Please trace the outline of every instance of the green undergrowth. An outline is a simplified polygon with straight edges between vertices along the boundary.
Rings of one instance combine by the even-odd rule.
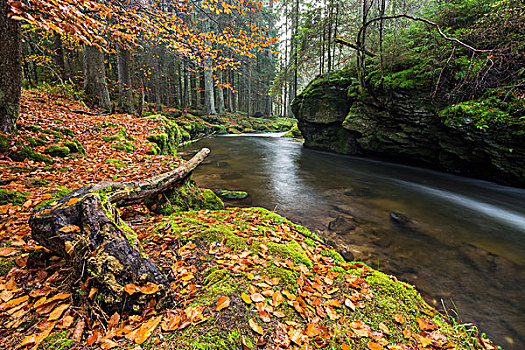
[[[353,276],[362,277],[370,286],[371,300],[364,300],[354,309],[344,305],[335,309],[340,318],[334,321],[326,317],[320,322],[334,331],[334,335],[324,349],[340,349],[343,342],[353,349],[368,349],[369,336],[353,338],[349,336],[351,321],[362,321],[379,333],[380,325],[388,329],[389,334],[386,338],[390,344],[407,344],[408,340],[403,331],[417,334],[421,332],[417,319],[430,319],[447,339],[455,343],[457,349],[476,349],[471,337],[466,339],[425,302],[414,287],[359,263],[345,263],[338,253],[314,241],[322,238],[263,208],[232,208],[218,211],[192,211],[173,216],[159,224],[156,229],[160,233],[169,228],[171,235],[180,235],[181,244],[195,244],[195,259],[201,267],[195,274],[195,283],[203,286],[201,290],[188,306],[199,306],[204,308],[203,314],[208,319],[203,323],[192,325],[183,330],[162,336],[163,349],[242,349],[241,342],[243,336],[247,342],[256,342],[256,335],[247,324],[250,318],[271,334],[279,322],[304,328],[308,322],[286,302],[273,309],[283,311],[284,317],[278,318],[272,316],[270,322],[264,322],[259,317],[253,303],[246,303],[241,297],[242,293],[251,294],[248,290],[250,285],[277,278],[277,283],[272,285],[271,289],[298,295],[298,279],[305,275],[313,281],[324,276],[314,271],[317,265],[312,250],[330,252],[321,255],[334,277],[333,286],[339,288],[330,298],[339,299],[356,291],[344,282]],[[237,270],[225,267],[216,262],[221,259],[209,254],[211,249],[222,244],[229,248],[229,254],[234,256],[249,252],[250,256],[258,254],[264,258],[260,263],[249,268]],[[227,296],[231,301],[230,306],[219,312],[214,311],[219,296]],[[144,348],[154,348],[154,337]],[[313,249],[308,252],[301,244],[305,244]],[[291,261],[292,265],[277,264],[284,261]],[[395,321],[398,315],[402,315],[402,322]]]

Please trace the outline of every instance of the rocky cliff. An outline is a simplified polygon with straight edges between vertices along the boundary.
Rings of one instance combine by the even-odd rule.
[[[525,186],[525,124],[522,110],[510,104],[517,101],[500,99],[495,91],[490,98],[475,100],[447,107],[432,100],[430,90],[416,81],[392,88],[372,87],[365,93],[358,93],[357,82],[347,71],[333,73],[330,79],[322,77],[311,82],[292,103],[292,111],[299,122],[298,126],[305,139],[305,147],[331,151],[345,154],[371,156],[388,160],[426,166],[449,172],[486,179],[518,186]]]

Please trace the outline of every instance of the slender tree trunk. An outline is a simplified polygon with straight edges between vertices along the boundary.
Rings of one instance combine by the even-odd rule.
[[[135,111],[133,109],[132,98],[132,93],[130,77],[130,52],[126,49],[119,45],[117,45],[117,57],[119,92],[119,105],[123,112],[131,114]]]
[[[160,54],[160,48],[152,47],[153,72],[153,90],[155,102],[155,107],[156,111],[162,111],[162,94],[161,89]]]
[[[58,73],[59,73],[63,81],[66,81],[67,79],[65,67],[65,61],[64,57],[63,46],[60,33],[54,33],[54,50],[55,52],[54,59],[59,71]]]
[[[217,107],[218,113],[223,114],[225,113],[224,94],[223,88],[221,86],[217,86],[216,92],[217,94]],[[219,79],[221,84],[225,82],[223,80],[224,76],[224,75],[222,70],[220,70],[219,73]]]
[[[214,91],[214,83],[211,70],[211,59],[207,58],[205,61],[204,78],[204,91],[205,95],[204,98],[205,114],[212,115],[216,114],[215,106]]]
[[[188,108],[190,104],[189,87],[187,62],[184,62],[183,73],[184,71],[183,78],[183,89],[182,108],[183,112],[187,112]]]
[[[11,133],[16,131],[16,122],[19,114],[20,106],[22,74],[21,32],[20,22],[12,20],[7,17],[10,7],[7,3],[7,0],[0,0],[0,34],[2,37],[0,40],[0,132],[5,133]]]
[[[104,54],[95,46],[89,46],[84,44],[83,47],[84,82],[84,89],[87,97],[88,97],[90,104],[100,107],[107,110],[111,109],[110,97],[106,83],[106,74],[104,60]]]
[[[197,81],[197,77],[195,73],[193,71],[190,76],[190,80],[191,100],[191,106],[193,109],[197,109],[198,105],[198,100]]]

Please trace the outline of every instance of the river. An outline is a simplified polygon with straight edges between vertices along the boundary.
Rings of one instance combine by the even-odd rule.
[[[428,170],[373,160],[327,153],[303,148],[300,141],[279,137],[276,133],[259,135],[225,136],[203,139],[180,150],[179,153],[187,158],[195,150],[206,147],[211,149],[210,157],[195,171],[194,178],[200,186],[215,189],[245,190],[250,194],[246,200],[226,202],[228,205],[259,206],[272,210],[322,235],[348,259],[357,259],[415,285],[427,301],[457,317],[461,323],[473,323],[504,349],[525,349],[525,190],[497,185],[489,182],[465,178]]]

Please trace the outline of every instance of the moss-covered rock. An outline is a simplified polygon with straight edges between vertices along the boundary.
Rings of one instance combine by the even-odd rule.
[[[240,191],[222,190],[217,190],[219,191],[215,191],[215,194],[221,197],[228,199],[244,199],[248,197],[248,193],[244,191]]]
[[[0,189],[0,205],[3,205],[9,203],[16,205],[22,205],[26,200],[27,195],[28,197],[28,193],[20,192],[16,191],[12,191],[4,189]]]
[[[149,154],[160,154],[167,155],[176,156],[177,152],[177,149],[182,141],[183,137],[178,125],[174,122],[163,116],[159,115],[155,115],[147,117],[159,121],[162,123],[162,133],[156,134],[152,134],[147,136],[147,140],[157,145],[157,147],[150,149]]]
[[[13,152],[9,154],[9,156],[12,160],[20,162],[24,161],[25,159],[29,159],[36,162],[43,162],[47,164],[52,164],[55,162],[51,158],[45,155],[43,155],[33,151],[31,147],[26,146],[21,150],[17,152]]]
[[[43,152],[45,154],[47,154],[53,157],[65,157],[70,154],[70,150],[68,147],[62,146],[58,146],[54,145],[56,146],[50,146],[45,148]]]
[[[85,150],[79,140],[73,140],[72,141],[68,141],[64,142],[64,146],[68,148],[70,152],[71,153],[75,154],[86,155],[86,154]]]
[[[28,142],[31,147],[36,147],[43,146],[47,145],[47,141],[40,138],[26,137],[26,141]]]
[[[296,123],[284,136],[283,134],[283,137],[296,138],[300,138],[302,135]]]
[[[190,181],[186,181],[183,185],[178,188],[172,189],[159,198],[149,200],[146,204],[154,210],[155,212],[167,215],[177,212],[192,210],[219,210],[224,208],[224,204],[217,196],[214,192],[208,189],[201,189],[196,186]]]
[[[362,92],[351,79],[346,81],[349,94],[343,102],[342,87],[333,82],[320,79],[314,81],[293,101],[292,108],[299,121],[298,126],[305,140],[304,146],[347,154],[356,154],[387,158],[409,163],[520,186],[525,185],[525,125],[522,115],[525,101],[520,95],[512,95],[512,91],[490,90],[482,99],[470,100],[447,107],[441,107],[431,98],[433,86],[423,84],[425,77],[420,80],[410,71],[402,74],[393,74],[390,81],[376,84],[378,77],[376,73],[372,74],[369,87]],[[323,101],[333,101],[332,109],[322,106]],[[402,79],[410,79],[410,83],[402,84]],[[331,113],[333,109],[338,109],[338,113]]]
[[[113,144],[110,146],[116,150],[120,151],[124,151],[129,153],[133,153],[134,152],[136,148],[135,145],[125,140],[121,140],[119,143]]]

